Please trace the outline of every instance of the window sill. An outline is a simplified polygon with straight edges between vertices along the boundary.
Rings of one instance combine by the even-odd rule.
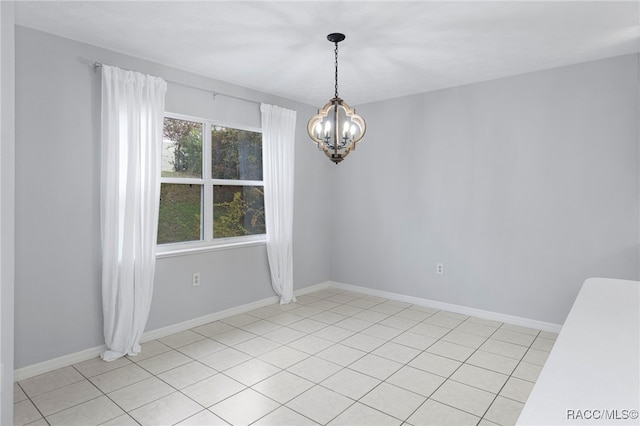
[[[258,239],[241,240],[223,241],[213,243],[187,244],[174,244],[167,246],[158,246],[156,253],[156,259],[190,255],[208,252],[264,245],[266,244],[266,237],[262,237]]]

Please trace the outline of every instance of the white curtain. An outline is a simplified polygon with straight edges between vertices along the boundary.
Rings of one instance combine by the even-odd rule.
[[[166,82],[160,78],[104,65],[102,70],[101,205],[102,269],[102,289],[105,343],[108,349],[102,354],[102,359],[109,362],[125,355],[137,355],[140,351],[140,339],[145,327],[151,303],[155,268],[155,252],[157,232],[164,105]]]
[[[267,250],[273,289],[280,297],[280,303],[284,304],[296,300],[293,291],[293,223],[294,181],[294,151],[296,111],[285,109],[277,106],[262,104],[261,109],[263,141],[263,176],[265,187],[265,206]]]

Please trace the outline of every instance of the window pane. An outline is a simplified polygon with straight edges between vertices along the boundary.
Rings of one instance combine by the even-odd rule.
[[[161,191],[159,213],[158,236],[158,244],[171,243],[190,241],[197,241],[201,239],[201,213],[202,185],[178,184],[163,184],[161,186]]]
[[[177,177],[202,178],[202,141],[203,131],[201,123],[194,122],[170,118],[165,118],[163,132],[162,169],[161,177]]]
[[[226,186],[216,185],[213,187],[214,201],[213,209],[214,221],[214,238],[223,238],[259,234],[265,234],[264,199],[263,186]]]
[[[250,180],[262,180],[262,134],[258,132],[254,132],[228,128],[217,126],[212,126],[212,178],[217,179]]]

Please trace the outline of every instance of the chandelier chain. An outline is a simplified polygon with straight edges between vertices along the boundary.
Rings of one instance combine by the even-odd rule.
[[[335,98],[338,98],[338,42],[335,42],[335,47],[334,51],[335,57]]]

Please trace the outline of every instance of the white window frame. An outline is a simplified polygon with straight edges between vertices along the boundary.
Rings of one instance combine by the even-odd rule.
[[[157,257],[168,257],[206,251],[217,250],[262,244],[266,244],[266,233],[262,234],[221,238],[213,238],[213,186],[217,185],[240,186],[260,186],[264,188],[264,181],[246,180],[212,179],[211,158],[212,154],[211,141],[211,133],[212,127],[223,127],[260,133],[263,129],[250,126],[231,124],[199,117],[175,113],[165,112],[165,118],[169,118],[194,122],[203,123],[202,156],[203,161],[201,178],[187,178],[161,177],[161,184],[190,184],[202,186],[201,219],[202,217],[201,239],[197,241],[157,244],[156,249]]]

